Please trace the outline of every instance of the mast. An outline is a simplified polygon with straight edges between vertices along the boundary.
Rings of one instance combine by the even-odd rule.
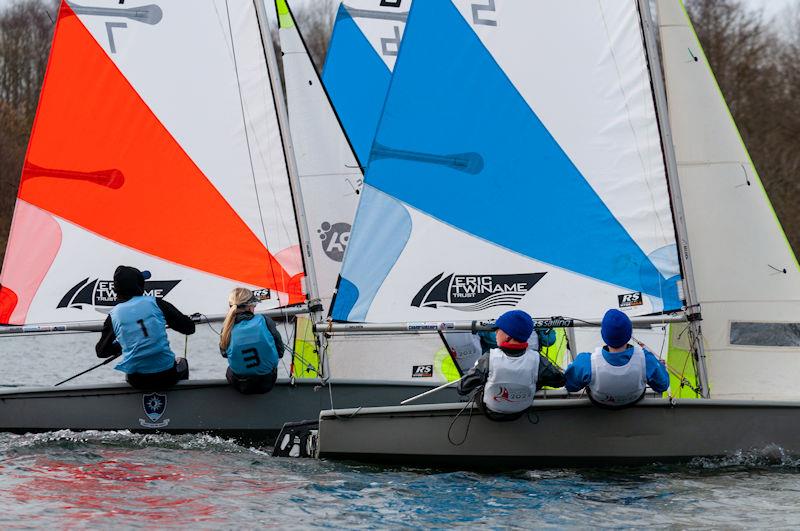
[[[281,82],[278,71],[277,61],[269,30],[269,22],[265,10],[264,0],[253,0],[268,68],[268,74],[270,79],[285,156],[291,191],[298,224],[298,229],[303,258],[306,270],[306,284],[312,317],[315,321],[320,310],[317,302],[319,298],[316,271],[314,264],[307,219],[304,206],[294,151],[289,127],[287,110]]]
[[[684,275],[686,310],[692,337],[699,340],[691,342],[696,356],[696,369],[703,398],[710,398],[706,359],[700,326],[701,316],[694,278],[683,204],[678,173],[677,163],[668,114],[666,91],[657,45],[654,26],[650,8],[650,0],[637,0],[639,9],[649,69],[651,77],[657,116],[663,141],[667,178],[678,240],[679,256]]]

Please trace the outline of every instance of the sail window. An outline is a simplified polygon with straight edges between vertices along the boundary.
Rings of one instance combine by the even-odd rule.
[[[755,322],[732,322],[730,332],[730,345],[762,346],[775,347],[800,347],[800,323],[777,323]]]

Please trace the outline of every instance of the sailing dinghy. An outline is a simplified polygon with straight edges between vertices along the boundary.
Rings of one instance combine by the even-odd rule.
[[[636,324],[662,323],[674,383],[668,397],[650,397],[621,412],[597,409],[584,397],[549,391],[541,393],[528,415],[514,422],[492,423],[474,405],[444,404],[324,411],[320,416],[317,454],[321,457],[475,466],[670,461],[776,446],[789,454],[800,454],[800,398],[792,379],[800,367],[800,269],[729,112],[680,0],[657,0],[664,78],[648,0],[600,0],[596,2],[431,0],[413,5],[374,144],[332,314],[340,323],[327,329],[475,328],[475,323],[458,324],[459,311],[492,318],[506,306],[522,307],[535,315],[566,316],[557,325],[585,326],[613,306],[627,311]],[[595,345],[570,343],[571,351],[589,350]]]
[[[110,274],[119,263],[152,271],[145,292],[170,300],[183,311],[211,316],[218,314],[231,288],[243,284],[268,297],[258,308],[278,318],[287,343],[303,346],[291,358],[313,377],[296,380],[285,373],[272,393],[242,397],[223,380],[183,382],[166,392],[142,392],[121,384],[7,390],[0,393],[0,430],[23,432],[60,429],[155,430],[170,432],[212,431],[257,437],[273,436],[288,419],[315,418],[323,407],[392,404],[436,384],[436,378],[410,379],[411,364],[403,377],[354,381],[337,375],[335,391],[330,389],[324,363],[302,357],[316,355],[316,339],[307,326],[293,322],[296,314],[318,315],[324,302],[314,261],[306,211],[291,138],[263,3],[257,0],[215,0],[160,3],[133,2],[111,7],[99,0],[63,1],[59,11],[48,68],[25,162],[1,279],[0,320],[10,326],[0,331],[8,335],[49,332],[97,330],[115,301]],[[316,117],[325,129],[336,115],[329,111]]]

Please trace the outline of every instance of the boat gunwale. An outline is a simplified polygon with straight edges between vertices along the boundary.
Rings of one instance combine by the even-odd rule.
[[[147,393],[153,391],[134,388],[124,382],[76,386],[12,387],[0,390],[0,401],[16,399],[49,398],[56,396],[63,397],[77,396],[81,397]],[[276,386],[300,387],[332,385],[335,394],[337,386],[353,386],[376,387],[385,386],[431,388],[436,386],[438,382],[421,382],[394,380],[331,379],[324,381],[318,378],[310,379],[298,379],[293,382],[288,378],[279,378],[276,382]],[[198,390],[200,389],[230,387],[226,379],[199,379],[178,382],[175,386],[157,392],[172,392]]]
[[[320,411],[319,421],[347,420],[359,417],[365,417],[386,416],[390,417],[445,416],[467,411],[464,403],[449,403],[394,406],[364,407],[329,410]],[[761,408],[800,409],[800,401],[752,400],[730,399],[689,399],[679,400],[667,398],[646,398],[635,405],[624,409],[645,408],[657,408],[678,409],[682,407],[719,408]],[[552,398],[535,402],[530,411],[536,412],[541,411],[586,408],[598,408],[587,398],[577,397],[571,398]],[[472,411],[483,414],[477,405],[472,405]]]

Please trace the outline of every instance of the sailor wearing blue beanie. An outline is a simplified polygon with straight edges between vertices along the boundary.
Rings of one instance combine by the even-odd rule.
[[[630,340],[632,336],[632,324],[630,318],[620,310],[612,309],[607,311],[602,321],[601,328],[601,335],[603,339],[608,346],[617,348],[626,345]]]
[[[520,417],[533,403],[536,390],[544,386],[553,387],[561,387],[564,383],[564,377],[561,369],[539,354],[538,343],[534,338],[533,343],[528,345],[535,328],[530,315],[520,310],[512,310],[501,315],[495,322],[496,328],[496,346],[481,356],[472,369],[463,377],[459,387],[459,394],[466,395],[475,390],[485,415],[492,420],[513,420]]]
[[[514,339],[523,343],[528,341],[533,332],[533,321],[530,315],[523,311],[519,310],[512,310],[501,315],[495,322],[496,327],[504,332]]]
[[[571,392],[587,389],[590,400],[601,407],[615,409],[632,405],[643,398],[648,385],[659,394],[669,388],[669,376],[663,364],[650,352],[638,345],[632,346],[628,343],[632,338],[632,323],[627,315],[616,309],[606,311],[601,324],[601,335],[605,345],[596,348],[594,352],[585,352],[578,355],[565,372],[567,390]]]

